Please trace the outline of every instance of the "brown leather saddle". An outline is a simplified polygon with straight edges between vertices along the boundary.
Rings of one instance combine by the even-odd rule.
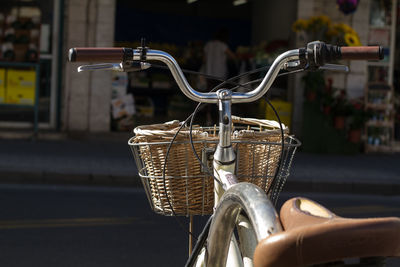
[[[354,219],[339,217],[318,203],[305,198],[298,197],[289,200],[281,207],[280,217],[284,231],[270,236],[258,243],[254,255],[254,265],[258,267],[275,266],[283,267],[304,266],[335,261],[348,258],[381,257],[400,257],[400,218],[393,217],[364,219]]]

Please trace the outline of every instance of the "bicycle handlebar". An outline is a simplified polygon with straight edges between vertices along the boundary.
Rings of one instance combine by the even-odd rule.
[[[280,71],[286,63],[293,61],[305,62],[308,67],[313,68],[318,68],[322,66],[326,63],[342,59],[357,60],[378,60],[383,58],[383,48],[378,46],[344,47],[328,45],[322,42],[313,42],[308,44],[306,48],[287,51],[276,58],[269,70],[258,87],[249,92],[232,92],[232,103],[246,103],[255,101],[262,97],[269,89]],[[69,51],[69,61],[74,62],[82,61],[85,62],[109,62],[142,61],[160,61],[166,64],[170,70],[177,84],[183,93],[189,98],[197,102],[210,103],[217,103],[219,98],[217,92],[211,92],[207,93],[199,92],[193,89],[188,82],[176,60],[166,52],[144,48],[133,49],[131,48],[89,48],[71,48]]]
[[[144,58],[141,49],[119,48],[91,48],[71,48],[69,51],[69,61],[73,62],[84,61],[98,62],[121,61],[129,60],[134,61],[139,61],[143,60],[148,61],[159,61],[165,63],[170,70],[177,84],[183,93],[189,98],[197,102],[210,103],[218,103],[218,94],[214,92],[205,93],[196,91],[191,87],[177,62],[172,56],[165,52],[157,50],[146,49],[145,57]],[[290,61],[299,59],[299,50],[295,49],[282,54],[275,60],[268,72],[259,86],[250,92],[233,92],[231,97],[232,99],[232,103],[244,103],[256,101],[266,93],[272,84],[274,80],[285,63]]]
[[[217,92],[213,92],[205,93],[196,91],[190,86],[177,62],[172,56],[165,52],[156,50],[147,50],[146,60],[151,60],[160,61],[166,64],[170,70],[176,82],[183,93],[189,98],[197,102],[210,103],[217,103],[219,98]],[[233,103],[246,103],[255,101],[262,97],[268,90],[285,63],[290,61],[299,59],[299,49],[288,51],[280,55],[274,62],[258,87],[249,92],[232,92],[231,99]],[[134,60],[138,60],[139,55],[134,52]]]
[[[341,47],[341,57],[342,59],[351,60],[382,60],[384,56],[383,49],[381,46],[358,46],[356,47]]]
[[[128,60],[132,60],[133,54],[133,50],[130,48],[117,48],[113,47],[109,48],[85,47],[86,48],[70,48],[68,58],[70,62],[119,62]]]
[[[348,47],[344,47],[326,44],[322,42],[317,41],[309,43],[304,51],[307,63],[312,68],[318,68],[328,63],[340,60],[378,60],[383,59],[383,48],[379,46],[368,46]]]

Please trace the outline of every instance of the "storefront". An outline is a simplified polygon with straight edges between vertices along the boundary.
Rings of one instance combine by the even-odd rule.
[[[301,132],[304,150],[312,152],[345,152],[352,153],[361,151],[370,152],[393,152],[399,150],[395,129],[399,111],[398,101],[399,89],[395,72],[395,60],[399,50],[396,39],[399,4],[397,0],[337,1],[320,1],[298,0],[298,42],[302,42],[305,38],[318,32],[327,33],[331,36],[323,35],[322,40],[337,42],[337,38],[329,38],[340,32],[345,38],[344,45],[380,45],[384,47],[384,59],[380,61],[358,61],[342,62],[350,67],[350,73],[340,73],[324,72],[322,84],[318,90],[311,90],[313,80],[307,83],[298,76],[296,84],[299,90],[295,90],[295,108],[297,112],[293,113],[293,118]],[[307,94],[313,92],[317,97],[312,98]],[[325,32],[321,30],[328,28],[332,30]]]
[[[26,129],[58,129],[60,120],[60,81],[61,67],[59,57],[62,38],[62,17],[64,0],[18,1],[10,1],[0,2],[1,45],[0,68],[0,128],[13,129],[19,128]]]
[[[236,52],[238,73],[270,64],[277,54],[287,49],[303,46],[308,42],[316,39],[348,45],[355,45],[353,36],[362,45],[381,45],[385,47],[385,59],[381,62],[341,62],[350,66],[351,73],[324,72],[324,87],[331,86],[333,91],[344,91],[349,104],[361,101],[362,109],[374,114],[367,119],[353,110],[347,115],[343,129],[336,129],[334,125],[336,108],[332,104],[334,96],[321,93],[315,106],[318,114],[309,114],[306,97],[307,87],[301,75],[278,80],[270,91],[269,96],[280,111],[281,115],[295,134],[304,138],[307,149],[307,138],[318,147],[316,139],[320,140],[322,147],[327,141],[323,136],[330,136],[332,148],[340,148],[336,152],[346,151],[342,147],[352,147],[352,151],[358,151],[361,143],[369,151],[390,151],[396,135],[395,128],[396,115],[394,103],[396,86],[384,96],[373,99],[369,85],[376,82],[396,85],[394,73],[396,45],[396,23],[398,2],[393,0],[381,1],[374,0],[364,1],[328,1],[306,0],[277,2],[265,1],[241,1],[242,5],[235,5],[236,1],[183,1],[154,1],[142,2],[117,0],[116,8],[115,45],[137,47],[141,37],[147,38],[151,47],[170,52],[184,68],[197,71],[202,70],[202,53],[204,45],[212,36],[213,31],[223,26],[231,33],[229,47]],[[157,122],[175,118],[182,119],[193,109],[193,105],[179,93],[168,71],[153,70],[142,73],[132,73],[124,77],[114,77],[114,81],[125,81],[125,88],[121,88],[121,83],[116,82],[116,87],[113,93],[112,130],[124,130],[129,129],[140,123]],[[346,31],[351,30],[346,42],[340,43],[337,39],[314,35],[306,37],[300,34],[294,34],[292,26],[296,19],[303,19],[309,23],[318,23],[319,17],[330,21],[333,30]],[[238,109],[246,112],[242,115],[275,118],[266,114],[266,109],[262,102]],[[358,131],[362,139],[355,138],[355,144],[348,139],[353,139],[351,131],[358,120],[364,120]],[[201,86],[198,78],[190,76],[190,80],[194,86]],[[317,120],[304,120],[305,117],[318,117],[323,113],[329,113]],[[370,103],[384,97],[387,105]],[[323,146],[321,152],[331,150]],[[314,136],[317,131],[321,132],[319,137]]]
[[[267,1],[209,1],[205,0],[197,1],[132,1],[116,0],[115,46],[138,47],[142,37],[146,38],[149,46],[153,49],[165,50],[175,57],[183,68],[193,71],[204,71],[203,65],[203,51],[204,46],[220,28],[229,32],[228,45],[236,55],[235,61],[230,63],[230,77],[246,71],[271,64],[276,55],[292,46],[294,40],[291,25],[296,17],[296,1],[291,0],[277,2]],[[183,119],[190,114],[194,107],[193,103],[184,97],[178,90],[168,71],[153,68],[152,70],[141,73],[131,73],[126,77],[122,74],[114,79],[126,83],[126,89],[121,88],[121,83],[116,82],[113,93],[112,110],[112,124],[113,130],[122,130],[129,129],[140,123],[158,122],[173,119]],[[281,105],[286,113],[290,113],[290,92],[287,78],[278,80],[270,92],[270,96],[288,104]],[[261,102],[243,107],[237,110],[247,110],[241,115],[248,116],[265,116],[265,107]],[[193,87],[202,88],[207,80],[198,75],[187,75]],[[265,70],[236,81],[242,83],[251,79],[255,79],[265,74]],[[284,13],[285,20],[281,18]],[[289,119],[286,123],[291,124]]]
[[[58,60],[60,54],[66,54],[67,48],[82,46],[121,46],[136,47],[140,45],[140,39],[145,37],[150,48],[165,50],[174,56],[183,68],[201,72],[203,46],[219,28],[226,28],[230,33],[228,45],[237,55],[236,73],[269,64],[280,51],[304,45],[306,41],[293,31],[292,25],[298,19],[308,20],[313,17],[324,15],[333,23],[354,29],[363,45],[380,43],[385,46],[386,56],[384,62],[343,62],[350,65],[351,74],[325,72],[325,81],[331,81],[332,87],[345,90],[350,99],[366,99],[370,94],[365,91],[369,82],[381,80],[393,86],[391,103],[383,109],[386,115],[378,114],[370,125],[390,129],[388,138],[374,130],[373,134],[363,133],[367,145],[382,144],[398,137],[398,120],[396,101],[399,89],[396,73],[399,65],[395,58],[397,52],[395,39],[398,2],[394,0],[379,1],[375,0],[358,1],[356,9],[348,13],[338,8],[338,1],[300,0],[270,1],[255,0],[251,1],[213,1],[209,0],[187,1],[138,1],[118,0],[98,1],[94,0],[78,1],[32,1],[41,13],[41,32],[46,32],[46,27],[50,27],[50,49],[40,48],[39,59],[41,70],[39,101],[39,128],[56,128],[59,124],[62,131],[104,132],[129,130],[141,123],[151,123],[174,119],[183,119],[190,113],[194,103],[184,98],[177,88],[168,71],[156,67],[148,71],[117,75],[109,72],[92,72],[76,73],[77,63],[66,63],[65,58]],[[293,75],[274,84],[269,94],[270,98],[275,100],[284,115],[288,118],[286,122],[297,136],[303,137],[307,134],[304,123],[305,86],[301,75]],[[32,113],[17,118],[8,114],[12,108],[1,109],[0,116],[4,125],[31,125]],[[238,108],[249,116],[265,117],[267,113],[262,103]],[[192,86],[201,88],[202,80],[196,75],[187,74]],[[318,103],[319,113],[328,112],[324,105]],[[42,78],[46,69],[49,78]],[[343,135],[344,141],[349,135],[347,131]],[[58,50],[62,41],[62,53]],[[333,120],[323,117],[323,121]],[[247,82],[243,79],[237,82]],[[18,112],[19,117],[24,112]]]

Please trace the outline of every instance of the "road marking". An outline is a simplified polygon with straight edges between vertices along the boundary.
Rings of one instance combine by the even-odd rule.
[[[0,230],[13,229],[38,228],[46,228],[69,227],[82,227],[95,226],[118,225],[127,225],[139,221],[139,219],[131,217],[123,218],[111,218],[82,218],[60,219],[53,219],[31,220],[10,220],[0,221]]]
[[[400,212],[400,207],[390,207],[379,205],[366,205],[362,206],[351,206],[332,208],[333,212],[339,215],[354,214],[374,213],[395,212]]]
[[[76,227],[108,226],[115,225],[128,225],[134,223],[150,223],[150,221],[144,221],[138,218],[132,217],[119,218],[117,217],[101,217],[97,218],[86,218],[54,219],[23,220],[0,220],[0,230],[16,229],[51,228]],[[355,214],[373,213],[396,212],[400,212],[400,207],[390,207],[379,205],[366,205],[362,206],[349,206],[332,208],[333,212],[341,216]]]

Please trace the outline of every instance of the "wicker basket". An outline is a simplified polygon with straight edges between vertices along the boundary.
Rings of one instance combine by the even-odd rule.
[[[214,182],[212,177],[202,170],[201,164],[194,155],[189,140],[189,130],[186,126],[180,131],[169,152],[168,161],[165,162],[168,147],[180,124],[177,120],[167,123],[142,126],[135,128],[135,136],[128,141],[133,152],[141,179],[151,206],[155,212],[165,215],[204,215],[212,213],[214,202]],[[288,136],[288,129],[284,128],[285,136],[284,156],[278,169],[282,146],[281,141],[281,132],[278,123],[273,121],[242,118],[233,116],[234,128],[232,135],[232,142],[237,154],[236,174],[240,182],[244,181],[254,183],[270,194],[270,198],[276,198],[286,179],[295,148],[299,145],[298,139]],[[215,148],[218,142],[218,128],[204,128],[196,126],[192,132],[195,150],[200,157]],[[279,179],[278,183],[274,182],[274,178]],[[165,177],[163,171],[166,162]]]

